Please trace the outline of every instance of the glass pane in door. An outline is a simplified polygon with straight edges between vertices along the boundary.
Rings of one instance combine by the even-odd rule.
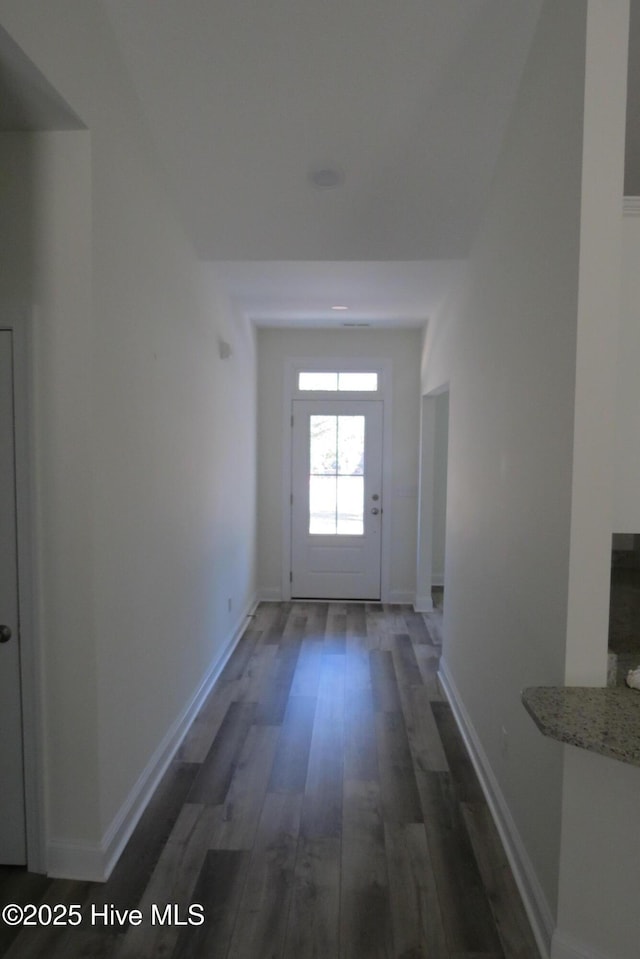
[[[364,535],[364,482],[365,416],[311,415],[309,441],[309,533],[319,535]]]

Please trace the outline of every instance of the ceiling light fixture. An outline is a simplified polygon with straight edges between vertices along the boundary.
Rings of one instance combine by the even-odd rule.
[[[315,168],[310,172],[309,177],[312,186],[320,190],[327,190],[334,189],[340,186],[344,183],[344,173],[340,170],[334,167],[328,167]]]
[[[330,308],[334,311],[346,311],[349,309],[348,306],[344,305],[335,305]]]

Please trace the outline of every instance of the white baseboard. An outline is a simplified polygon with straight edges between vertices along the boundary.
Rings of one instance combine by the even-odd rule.
[[[610,958],[588,946],[573,939],[563,934],[556,929],[552,937],[551,952],[551,959],[610,959]]]
[[[282,602],[282,591],[280,587],[263,587],[258,589],[257,594],[257,602]]]
[[[54,878],[62,878],[96,882],[103,882],[108,879],[168,766],[205,700],[218,678],[247,627],[247,621],[255,609],[258,601],[254,598],[247,606],[229,637],[222,653],[208,671],[193,695],[158,746],[105,833],[100,843],[71,843],[64,840],[51,840],[47,847],[48,875]]]
[[[491,767],[486,754],[458,692],[445,660],[441,657],[439,677],[479,779],[485,797],[499,834],[524,904],[541,957],[547,959],[552,955],[552,959],[603,959],[603,957],[590,957],[585,953],[550,953],[555,923],[549,906],[503,794]]]
[[[75,879],[91,882],[104,882],[108,877],[105,873],[104,862],[105,858],[102,844],[92,843],[76,844],[60,840],[52,840],[47,845],[47,876],[54,878]]]
[[[415,600],[415,591],[409,590],[390,590],[386,602],[396,605],[413,605]]]
[[[421,613],[428,612],[432,612],[434,608],[431,594],[427,596],[416,596],[413,606],[415,611]]]

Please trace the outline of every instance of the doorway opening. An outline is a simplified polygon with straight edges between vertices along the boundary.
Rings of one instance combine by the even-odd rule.
[[[323,358],[288,360],[283,396],[285,404],[284,474],[282,592],[283,599],[300,599],[385,601],[389,580],[388,531],[392,503],[384,504],[384,491],[389,488],[391,362],[383,360]]]
[[[449,386],[443,388],[422,397],[421,420],[421,445],[419,499],[419,527],[417,569],[416,610],[426,613],[431,612],[434,608],[444,610],[446,551],[447,482],[449,439]]]
[[[0,522],[4,561],[0,573],[0,622],[2,626],[2,641],[0,645],[0,717],[3,732],[0,750],[0,775],[3,785],[2,821],[0,825],[0,865],[28,865],[32,871],[42,871],[44,867],[42,812],[43,808],[38,728],[39,707],[35,645],[34,641],[30,517],[30,487],[28,463],[26,320],[20,311],[3,306],[0,316],[0,381],[2,393],[0,400]]]

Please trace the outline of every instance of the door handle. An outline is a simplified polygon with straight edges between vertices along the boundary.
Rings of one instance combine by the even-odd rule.
[[[0,643],[4,643],[8,642],[11,638],[12,632],[9,626],[5,625],[0,625]]]
[[[371,514],[376,515],[377,515],[381,512],[380,511],[377,507],[373,507],[372,509],[371,507]]]

